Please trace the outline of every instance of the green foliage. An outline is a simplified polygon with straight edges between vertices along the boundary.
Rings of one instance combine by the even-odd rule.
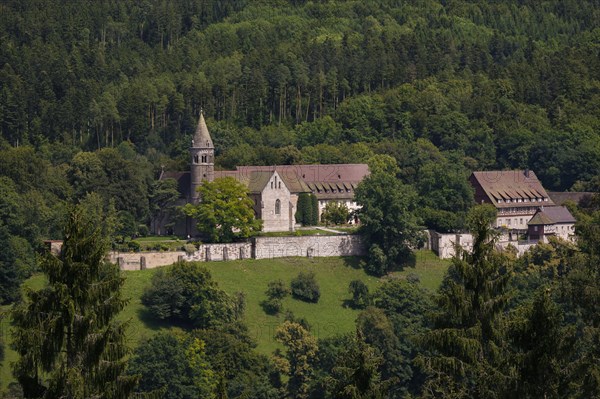
[[[238,398],[253,397],[269,399],[279,398],[281,385],[279,374],[267,357],[259,354],[254,349],[255,343],[251,338],[245,326],[237,323],[225,325],[215,329],[196,330],[193,334],[206,343],[205,351],[212,369],[222,377],[225,393],[230,399]]]
[[[18,267],[15,254],[10,244],[10,236],[8,232],[8,228],[0,223],[0,245],[3,249],[0,253],[0,305],[11,303],[20,298],[20,290],[19,288],[23,277]]]
[[[286,296],[290,294],[290,290],[282,280],[278,279],[268,283],[268,287],[265,293],[268,298],[275,299],[282,299],[286,297]]]
[[[315,274],[311,272],[309,273],[300,272],[291,282],[291,292],[294,298],[302,300],[307,302],[318,303],[320,296],[320,289],[315,277]]]
[[[502,368],[501,347],[504,339],[500,319],[509,299],[507,287],[510,266],[506,257],[494,250],[498,235],[489,228],[497,215],[495,209],[489,205],[480,205],[473,208],[468,215],[467,223],[473,236],[473,252],[460,251],[452,260],[452,264],[435,300],[438,310],[433,316],[433,329],[421,335],[421,342],[427,352],[419,355],[419,364],[431,375],[425,386],[426,390],[438,394],[457,392],[455,396],[466,397],[479,396],[494,397],[502,395],[502,390],[497,387],[508,387],[508,372]]]
[[[313,223],[314,219],[313,213],[312,199],[313,195],[309,193],[300,193],[298,196],[297,210],[295,216],[296,222],[300,223],[304,226],[316,225],[316,223]]]
[[[353,399],[357,398],[366,399],[378,399],[386,397],[389,391],[389,381],[382,381],[381,377],[380,368],[384,360],[378,351],[364,341],[360,330],[339,355],[329,377],[325,381],[328,392],[331,398],[340,399]]]
[[[243,184],[231,177],[217,178],[212,182],[204,182],[199,188],[201,200],[199,204],[186,204],[183,209],[184,213],[197,221],[198,230],[207,235],[212,242],[230,242],[236,238],[246,238],[260,231],[262,226],[262,222],[254,217],[253,205],[252,201],[248,196],[247,188]]]
[[[352,295],[352,306],[356,308],[363,308],[368,305],[370,300],[368,287],[365,283],[360,280],[352,280],[349,285],[349,291]]]
[[[362,223],[361,231],[364,236],[368,250],[367,263],[364,270],[376,275],[382,275],[401,265],[414,248],[418,246],[422,238],[421,228],[415,215],[417,200],[416,194],[411,187],[403,184],[393,172],[399,171],[394,159],[386,156],[380,156],[371,160],[370,164],[374,171],[360,183],[356,190],[355,197],[358,204],[363,207],[357,212]]]
[[[151,284],[143,293],[142,302],[148,309],[152,315],[158,319],[165,319],[199,327],[206,327],[233,320],[234,316],[234,308],[232,299],[223,291],[219,289],[217,284],[212,278],[209,271],[198,263],[178,262],[171,266],[160,270],[153,276]]]
[[[327,203],[321,215],[321,219],[327,226],[331,224],[338,225],[347,223],[350,217],[350,213],[346,204],[337,202],[338,201],[333,201]]]
[[[211,397],[216,384],[216,378],[207,361],[204,342],[181,332],[165,332],[156,335],[143,343],[135,350],[132,358],[129,362],[128,374],[139,375],[140,379],[137,391],[142,392],[161,392],[161,397],[168,399],[180,399],[194,397]]]
[[[179,199],[179,193],[177,189],[177,181],[174,179],[162,179],[156,181],[152,184],[149,196],[151,214],[152,214],[153,221],[158,228],[156,229],[155,233],[159,235],[165,233],[159,230],[165,219],[169,218],[174,219],[176,212],[175,202]]]
[[[114,319],[127,303],[119,294],[124,280],[116,266],[105,262],[114,215],[105,215],[100,201],[92,197],[73,209],[64,231],[65,239],[60,256],[46,255],[40,267],[49,280],[47,286],[39,291],[28,290],[25,301],[13,309],[13,344],[20,357],[14,366],[14,374],[22,387],[26,397],[63,397],[82,398],[94,396],[117,397],[127,397],[135,386],[137,378],[124,376],[128,351],[125,342],[125,325]]]
[[[551,297],[551,288],[543,288],[537,292],[533,301],[523,306],[516,315],[512,317],[512,324],[508,327],[510,340],[514,343],[515,351],[513,361],[517,369],[515,391],[510,394],[516,397],[560,397],[562,393],[566,392],[569,379],[567,366],[570,356],[572,333],[562,326],[563,315],[561,310]]]
[[[270,315],[276,315],[280,313],[283,309],[283,304],[281,300],[276,298],[269,298],[261,302],[261,306],[265,312],[266,313]]]
[[[309,390],[309,385],[312,379],[312,362],[316,358],[318,351],[318,347],[317,340],[305,329],[299,324],[286,321],[275,330],[275,339],[282,344],[286,349],[286,353],[284,358],[280,358],[280,368],[286,371],[289,376],[289,380],[287,384],[287,392],[289,397],[299,399],[304,399],[308,398]]]

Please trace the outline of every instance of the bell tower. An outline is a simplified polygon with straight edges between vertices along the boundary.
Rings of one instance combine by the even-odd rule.
[[[203,181],[213,181],[214,177],[214,146],[205,121],[202,110],[201,110],[198,124],[190,148],[191,161],[190,198],[190,203],[198,203],[199,198],[199,194],[197,190]]]

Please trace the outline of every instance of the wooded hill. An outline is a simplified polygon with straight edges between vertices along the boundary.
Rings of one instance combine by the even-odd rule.
[[[176,193],[174,187],[156,185],[155,180],[163,165],[168,171],[188,168],[188,148],[200,109],[204,108],[217,150],[217,165],[225,169],[240,165],[365,162],[375,154],[392,155],[400,168],[398,177],[415,189],[419,199],[419,216],[425,226],[446,232],[464,227],[464,216],[474,200],[466,178],[472,170],[532,168],[548,190],[598,190],[600,169],[600,8],[597,1],[399,1],[202,1],[198,0],[118,1],[5,0],[0,5],[0,233],[15,258],[26,259],[23,238],[36,248],[42,238],[59,238],[59,221],[65,218],[65,204],[75,202],[93,190],[114,203],[125,236],[144,232],[152,214]]]

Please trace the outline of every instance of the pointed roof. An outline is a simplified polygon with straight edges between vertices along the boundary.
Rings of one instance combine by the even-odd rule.
[[[203,111],[201,110],[198,124],[193,138],[193,142],[192,146],[196,148],[214,148],[214,146],[209,132],[204,118]]]
[[[549,207],[545,207],[538,209],[532,218],[528,223],[528,225],[549,225],[565,223],[574,223],[577,221],[575,219],[566,207],[562,206],[551,206]]]

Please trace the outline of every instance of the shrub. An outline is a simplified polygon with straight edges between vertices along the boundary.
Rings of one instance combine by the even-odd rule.
[[[272,315],[276,315],[281,312],[282,308],[283,310],[283,305],[280,299],[273,298],[269,298],[269,299],[262,301],[260,305],[267,314]]]
[[[128,249],[134,252],[139,252],[141,249],[141,245],[136,241],[131,241],[127,243]]]
[[[282,299],[289,295],[290,290],[280,278],[279,280],[275,280],[268,283],[268,287],[265,293],[269,299]]]
[[[188,243],[183,246],[183,250],[188,254],[193,254],[197,249],[195,245]]]
[[[157,271],[152,278],[150,287],[145,290],[141,302],[146,306],[153,316],[159,319],[167,319],[193,325],[199,327],[208,327],[216,323],[232,321],[235,317],[233,301],[225,292],[219,289],[217,284],[212,278],[209,271],[198,263],[178,262],[172,266]]]
[[[333,224],[334,225],[338,225],[347,223],[350,217],[350,213],[348,208],[345,204],[334,201],[332,202],[328,202],[325,207],[321,216],[323,222],[327,225]]]
[[[293,279],[291,283],[291,290],[294,298],[309,302],[317,303],[320,297],[320,292],[318,284],[315,278],[314,272],[306,273],[301,272],[298,276]]]
[[[369,291],[367,285],[363,281],[359,280],[352,280],[349,285],[349,291],[352,295],[352,306],[356,308],[362,308],[366,307],[369,303]]]

